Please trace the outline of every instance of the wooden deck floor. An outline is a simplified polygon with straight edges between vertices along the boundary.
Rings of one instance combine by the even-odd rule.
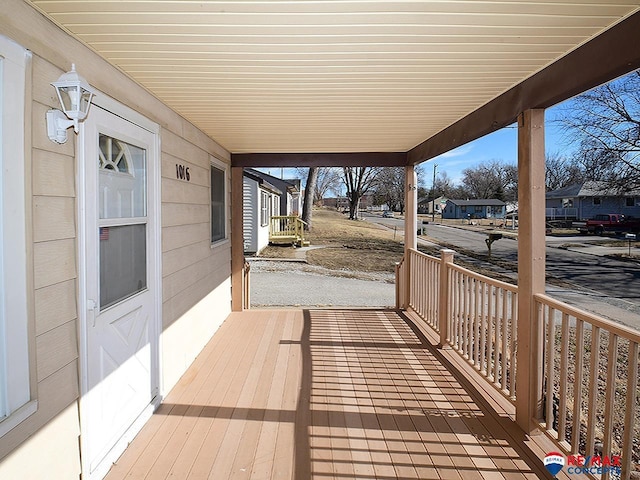
[[[514,479],[548,477],[538,461],[528,460],[522,446],[513,440],[503,425],[478,397],[474,397],[463,388],[464,378],[446,368],[436,349],[411,327],[404,316],[392,310],[251,310],[230,317],[112,469],[106,479],[276,479]]]

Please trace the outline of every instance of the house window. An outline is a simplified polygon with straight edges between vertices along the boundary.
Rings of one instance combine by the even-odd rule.
[[[262,227],[267,226],[269,221],[270,201],[270,197],[267,192],[261,191],[260,215],[260,222]]]
[[[636,201],[635,197],[626,197],[625,200],[625,206],[628,207],[633,207],[636,205]]]
[[[226,205],[225,201],[226,195],[226,177],[225,170],[212,165],[210,166],[211,185],[211,242],[213,243],[222,240],[226,238]]]
[[[483,207],[481,206],[475,206],[475,212],[477,213],[481,213],[483,211]]]
[[[465,212],[467,211],[467,207],[465,206],[461,206],[461,212]]]
[[[601,204],[601,198],[599,197],[593,197],[593,205],[596,206],[600,206]]]
[[[27,304],[26,232],[24,143],[24,129],[26,50],[0,35],[0,247],[0,353],[0,437],[36,410],[35,402],[31,402]]]

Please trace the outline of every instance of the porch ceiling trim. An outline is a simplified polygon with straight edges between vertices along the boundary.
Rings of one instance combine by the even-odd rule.
[[[636,69],[640,68],[640,50],[637,46],[638,36],[640,29],[640,12],[637,12],[542,70],[418,145],[407,152],[407,161],[412,164],[418,164],[516,122],[518,115],[528,109],[547,108]]]
[[[407,152],[360,152],[358,153],[236,153],[231,155],[231,163],[233,167],[356,167],[361,166],[384,167],[403,166],[407,164]]]

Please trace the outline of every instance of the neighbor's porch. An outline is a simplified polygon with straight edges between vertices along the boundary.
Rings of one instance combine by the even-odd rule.
[[[333,310],[251,310],[231,315],[110,472],[107,479],[129,478],[298,479],[380,478],[385,479],[539,478],[547,476],[541,460],[546,450],[530,442],[523,443],[524,434],[514,423],[512,405],[490,388],[485,388],[474,374],[450,349],[436,349],[436,338],[417,327],[419,318],[394,310],[337,309]]]

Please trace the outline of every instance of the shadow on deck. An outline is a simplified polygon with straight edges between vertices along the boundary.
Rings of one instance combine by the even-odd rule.
[[[524,434],[515,427],[509,415],[496,413],[485,398],[472,388],[467,374],[459,373],[401,311],[385,310],[329,309],[325,310],[253,310],[231,315],[109,473],[107,479],[132,478],[226,479],[235,478],[268,479],[437,479],[550,478],[541,463],[523,444]]]

